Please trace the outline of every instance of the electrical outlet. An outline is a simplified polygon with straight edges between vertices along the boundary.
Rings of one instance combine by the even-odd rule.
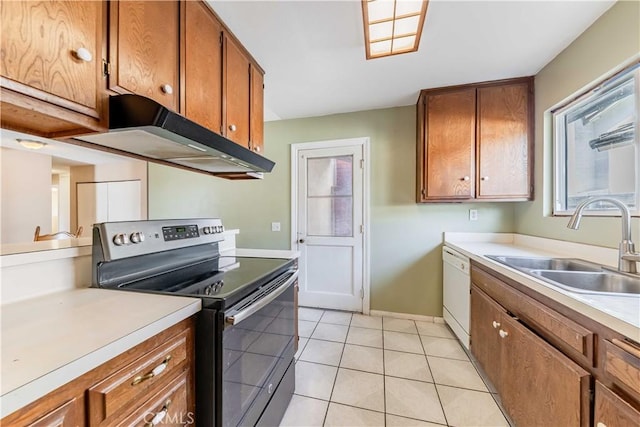
[[[476,209],[470,209],[469,212],[469,220],[472,221],[477,221],[478,219],[478,210]]]
[[[271,231],[276,232],[282,231],[281,230],[281,223],[279,222],[272,222],[271,225]]]

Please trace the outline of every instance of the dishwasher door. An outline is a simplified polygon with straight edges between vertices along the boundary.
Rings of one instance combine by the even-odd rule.
[[[469,350],[470,310],[470,269],[469,258],[450,248],[445,246],[443,249],[443,318],[453,331],[464,346]]]

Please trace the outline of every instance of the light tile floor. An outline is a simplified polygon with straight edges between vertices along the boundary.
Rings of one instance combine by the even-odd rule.
[[[281,426],[488,426],[505,426],[509,425],[479,374],[446,324],[367,316],[342,312],[307,308],[300,308],[299,315],[300,344],[296,357],[296,391],[282,421]]]

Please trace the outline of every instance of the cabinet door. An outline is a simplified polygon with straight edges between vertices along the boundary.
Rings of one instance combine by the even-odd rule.
[[[32,423],[27,425],[30,427],[74,427],[82,424],[81,419],[81,415],[78,414],[78,404],[77,399],[74,398],[57,408],[42,416]]]
[[[221,133],[222,115],[222,51],[221,38],[222,26],[205,4],[199,1],[187,1],[181,3],[183,12],[183,43],[184,101],[183,112],[186,117],[207,128],[217,133]]]
[[[503,314],[499,332],[502,343],[502,378],[500,394],[504,408],[514,423],[519,426],[588,426],[590,405],[589,400],[589,390],[590,374],[548,344],[513,318]]]
[[[500,85],[479,88],[478,93],[477,182],[477,198],[529,198],[531,185],[530,176],[532,157],[530,150],[532,135],[532,126],[530,102],[530,85],[526,82],[514,84]]]
[[[224,123],[225,130],[224,135],[229,139],[249,149],[250,103],[250,82],[249,61],[234,40],[225,33],[223,38],[224,42],[224,66],[223,81],[224,88],[223,101]]]
[[[473,354],[496,390],[500,393],[501,377],[501,340],[498,333],[501,323],[501,319],[505,311],[489,297],[473,286],[471,292],[471,310],[470,332],[471,340],[470,347]]]
[[[613,392],[602,385],[600,382],[596,381],[595,392],[594,421],[594,427],[636,427],[640,425],[640,412],[634,408],[628,403],[623,400]]]
[[[251,86],[250,99],[251,97],[250,110],[250,148],[257,153],[262,153],[264,145],[264,101],[263,97],[264,85],[264,77],[262,72],[252,63],[250,69]]]
[[[102,71],[104,19],[103,4],[99,1],[66,1],[44,2],[22,1],[2,1],[0,6],[1,12],[1,63],[2,86],[40,100],[100,119],[102,112],[102,99],[105,89]]]
[[[426,166],[424,179],[425,199],[466,199],[474,197],[474,168],[475,132],[476,125],[475,116],[475,89],[471,88],[427,95],[426,99],[424,139],[425,137],[424,162]]]
[[[177,1],[111,1],[110,6],[110,39],[109,43],[111,70],[109,78],[109,89],[119,93],[135,93],[152,99],[172,110],[176,110],[178,106],[178,77],[179,57],[178,53],[179,35],[178,31],[179,5]]]

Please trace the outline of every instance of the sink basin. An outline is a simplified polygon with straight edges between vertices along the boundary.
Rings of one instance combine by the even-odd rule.
[[[567,271],[539,270],[531,270],[530,273],[572,291],[590,293],[602,293],[618,295],[623,294],[640,294],[640,277],[637,278],[621,274],[610,272]]]
[[[486,255],[489,258],[514,268],[525,270],[549,270],[572,271],[585,271],[598,272],[603,270],[600,265],[591,263],[583,260],[560,258],[534,257],[506,256],[502,256]]]

